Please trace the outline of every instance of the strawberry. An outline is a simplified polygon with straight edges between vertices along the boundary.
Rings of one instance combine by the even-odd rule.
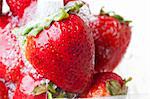
[[[37,1],[35,0],[6,0],[8,5],[9,5],[10,9],[10,10],[14,16],[22,17],[26,8],[33,2],[31,1]]]
[[[2,28],[3,29],[9,22],[10,17],[6,14],[7,15],[0,15],[0,28]]]
[[[99,73],[94,75],[94,81],[90,89],[86,92],[81,95],[81,97],[88,98],[93,97],[108,96],[123,95],[127,94],[127,90],[126,83],[131,80],[131,78],[127,80],[129,81],[127,81],[123,80],[120,76],[115,73],[111,72],[106,72],[102,73]]]
[[[8,90],[4,83],[1,81],[0,82],[0,99],[8,99]]]
[[[57,16],[53,18],[47,19],[48,23],[43,24],[47,27],[44,31],[40,26],[42,25],[38,24],[37,23],[36,27],[31,28],[31,27],[24,33],[22,34],[28,34],[27,37],[25,49],[25,54],[27,59],[33,66],[37,71],[37,72],[53,82],[59,87],[66,91],[78,93],[80,93],[86,90],[86,89],[89,85],[91,81],[94,69],[94,62],[93,64],[94,58],[94,41],[90,32],[84,21],[78,16],[74,14],[69,14],[65,12],[67,11],[71,12],[70,11],[65,9],[60,9],[59,13],[56,14]],[[80,6],[80,5],[75,4],[76,7],[72,6],[70,10],[74,10]],[[48,22],[52,22],[48,27],[46,25],[50,23]],[[50,20],[53,19],[55,20]]]
[[[125,53],[130,41],[131,37],[131,27],[129,26],[129,22],[124,20],[121,16],[113,14],[115,15],[112,16],[107,13],[104,13],[104,11],[101,11],[101,13],[102,14],[93,16],[92,20],[90,22],[90,26],[92,29],[94,37],[95,43],[95,51],[96,55],[95,66],[96,71],[101,72],[106,71],[110,72],[114,70],[114,69],[118,64],[121,60]],[[94,22],[93,20],[94,18]]]
[[[0,29],[0,70],[2,75],[0,76],[6,80],[16,82],[20,77],[20,73],[21,73],[20,69],[24,66],[24,64],[22,60],[19,44],[18,43],[15,36],[13,35],[11,31],[13,29],[9,26],[3,29]]]

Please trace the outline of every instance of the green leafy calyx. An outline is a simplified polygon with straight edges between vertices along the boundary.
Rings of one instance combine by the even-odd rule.
[[[52,83],[51,82],[47,84],[43,83],[45,84],[41,84],[37,86],[36,86],[32,92],[32,94],[36,96],[36,95],[47,94],[47,98],[49,99],[56,98],[72,98],[76,95],[75,94],[67,92],[64,91]]]
[[[121,95],[126,95],[127,93],[128,87],[127,87],[125,82],[122,86],[118,81],[114,80],[109,80],[111,81],[107,81],[106,84],[106,89],[108,93],[112,96]]]
[[[37,23],[33,25],[26,26],[24,30],[23,28],[22,36],[26,36],[29,35],[37,37],[36,36],[36,35],[45,29],[49,27],[52,22],[56,21],[60,21],[69,17],[69,13],[71,12],[75,12],[76,10],[76,12],[80,10],[79,9],[83,6],[83,3],[79,2],[81,3],[75,3],[74,5],[70,6],[65,6],[65,7],[58,10],[59,11],[51,15],[44,19],[44,21]]]

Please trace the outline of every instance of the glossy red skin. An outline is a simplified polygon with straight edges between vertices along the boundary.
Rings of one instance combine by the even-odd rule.
[[[8,90],[4,83],[0,81],[0,99],[8,99]]]
[[[81,97],[88,98],[95,97],[106,96],[110,96],[110,95],[107,91],[106,86],[106,82],[111,80],[115,80],[118,81],[122,86],[124,84],[124,80],[118,75],[116,73],[110,72],[106,72],[102,73],[99,73],[94,75],[94,81],[90,89],[90,90],[85,93],[82,94]]]
[[[74,0],[64,0],[64,4],[66,4],[71,1],[76,1]]]
[[[8,5],[9,5],[10,9],[10,10],[14,16],[17,16],[21,18],[23,15],[25,10],[32,2],[33,1],[37,1],[35,0],[6,0]]]
[[[6,80],[9,81],[15,82],[19,80],[21,73],[20,69],[24,66],[22,59],[22,56],[20,52],[20,48],[15,36],[11,33],[11,28],[3,28],[5,29],[0,29],[0,71],[2,75],[0,77],[1,77]]]
[[[53,82],[58,86],[64,90],[71,92],[80,93],[84,91],[89,85],[90,81],[91,83],[92,76],[94,69],[94,41],[92,37],[91,33],[88,28],[89,27],[86,27],[84,22],[79,16],[71,14],[69,18],[61,21],[52,23],[52,24],[49,29],[43,31],[36,36],[38,37],[29,36],[27,37],[26,56],[28,60],[35,68],[39,73]]]
[[[101,15],[99,16],[94,16],[95,18],[95,20],[90,22],[90,27],[92,28],[95,42],[95,52],[96,56],[95,65],[95,70],[98,72],[110,72],[114,70],[117,66],[121,60],[125,53],[130,41],[131,37],[131,29],[128,23],[122,23],[118,21],[118,20],[113,17],[105,15]]]
[[[46,99],[46,93],[44,94],[39,95],[35,96],[31,94],[34,88],[37,86],[40,81],[35,80],[32,76],[28,75],[24,75],[24,77],[23,75],[19,82],[13,97],[13,99]],[[29,92],[30,94],[28,94]]]
[[[3,28],[1,29],[5,28],[5,27],[9,22],[10,17],[7,15],[0,15],[0,28]]]

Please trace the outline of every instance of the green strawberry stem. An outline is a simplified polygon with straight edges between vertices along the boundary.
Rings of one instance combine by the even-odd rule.
[[[40,85],[34,88],[33,93],[35,95],[39,95],[44,93],[47,92],[48,89],[47,88],[46,84],[42,84],[44,85]]]
[[[69,17],[69,14],[64,10],[66,9],[60,9],[58,15],[57,14],[54,18],[54,21],[59,21],[65,19]]]
[[[115,13],[114,11],[106,12],[104,11],[104,7],[102,7],[100,11],[100,15],[104,15],[111,16],[115,18],[121,22],[127,23],[131,23],[133,21],[129,20],[126,20],[121,16],[120,15]]]
[[[36,86],[32,92],[33,95],[40,95],[46,93],[47,93],[48,97],[48,99],[51,99],[52,97],[55,98],[70,98],[74,97],[75,94],[63,91],[63,90],[57,87],[51,82],[47,83],[49,84],[44,83],[37,86]]]
[[[132,80],[132,77],[130,77],[126,80],[125,78],[124,82],[125,80],[125,84],[126,84]]]
[[[52,95],[48,90],[47,95],[48,93],[48,99],[53,99],[52,96]]]
[[[127,93],[128,87],[127,87],[125,82],[122,86],[118,81],[114,80],[109,80],[111,81],[107,81],[106,84],[106,90],[108,91],[111,96],[122,95],[126,95]]]
[[[115,14],[112,16],[122,22],[124,21],[124,18],[122,16]]]
[[[66,6],[63,8],[59,9],[59,11],[51,15],[46,18],[45,18],[43,22],[37,23],[31,26],[28,26],[23,30],[22,35],[23,36],[31,35],[37,37],[35,36],[43,30],[49,27],[52,22],[55,21],[60,21],[69,17],[69,13],[68,15],[69,12],[73,12],[77,11],[78,13],[79,9],[83,6],[83,3],[76,3],[72,6]]]
[[[55,89],[53,88],[53,84],[51,82],[48,86],[48,89],[51,93],[56,94],[57,93]]]
[[[103,6],[100,10],[100,15],[110,15],[104,11],[104,7]]]
[[[28,34],[34,27],[35,26],[30,26],[32,27],[28,27],[23,31],[22,35],[24,36]]]

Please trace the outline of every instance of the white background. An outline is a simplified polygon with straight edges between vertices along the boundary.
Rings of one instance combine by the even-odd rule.
[[[92,8],[92,13],[97,14],[99,13],[100,9],[100,8],[104,6],[107,11],[114,11],[122,15],[127,19],[131,19],[133,21],[131,25],[132,25],[132,31],[133,31],[132,35],[132,39],[130,45],[124,58],[118,67],[118,68],[114,71],[118,73],[123,77],[133,77],[133,79],[129,84],[129,94],[150,94],[150,0],[83,0],[89,2],[90,6],[91,10]],[[7,9],[8,8],[3,9],[6,11]],[[42,0],[44,1],[46,0]]]

